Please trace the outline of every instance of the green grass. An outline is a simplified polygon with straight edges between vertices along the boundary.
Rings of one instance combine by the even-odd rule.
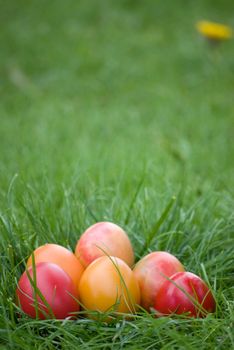
[[[1,249],[0,312],[0,349],[177,349],[231,349],[234,345],[233,330],[233,247],[234,219],[233,215],[234,161],[233,124],[234,40],[212,47],[196,33],[195,22],[201,19],[208,19],[234,26],[234,5],[232,0],[162,1],[145,0],[95,1],[5,1],[1,0],[0,111],[0,245]],[[217,301],[217,312],[204,319],[158,319],[146,314],[139,314],[134,321],[116,321],[109,325],[81,318],[74,322],[40,321],[18,316],[14,296],[17,281],[24,268],[24,261],[35,247],[46,242],[56,242],[72,249],[80,235],[88,226],[99,220],[110,220],[122,226],[130,236],[138,259],[149,251],[167,250],[178,257],[188,270],[200,275],[210,284]],[[175,194],[176,199],[169,211],[162,215]]]

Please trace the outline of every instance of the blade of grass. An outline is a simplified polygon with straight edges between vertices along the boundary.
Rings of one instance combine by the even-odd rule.
[[[129,222],[134,205],[139,194],[143,184],[145,180],[145,173],[144,173],[140,180],[138,184],[135,192],[130,204],[125,220],[125,224],[126,226]]]
[[[158,232],[160,228],[166,219],[177,197],[173,196],[167,205],[160,217],[157,221],[153,226],[149,234],[143,247],[141,251],[141,256],[147,251],[151,243],[155,236]]]

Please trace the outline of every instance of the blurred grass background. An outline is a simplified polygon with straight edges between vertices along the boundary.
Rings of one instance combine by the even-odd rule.
[[[153,172],[165,186],[170,185],[175,189],[184,175],[192,185],[214,184],[220,188],[231,188],[233,164],[233,74],[233,40],[212,48],[200,37],[195,28],[196,21],[205,18],[233,25],[233,1],[178,1],[174,4],[160,1],[94,1],[90,3],[83,1],[24,1],[1,2],[1,104],[0,108],[1,118],[0,136],[1,148],[1,161],[0,165],[2,190],[6,188],[15,173],[27,180],[45,173],[50,177],[50,181],[64,181],[77,173],[86,171],[98,187],[102,181],[118,183],[121,171],[128,171],[128,176],[135,178],[143,167],[147,166],[147,173]]]
[[[198,34],[195,27],[197,21],[206,19],[234,26],[234,2],[230,0],[195,0],[159,1],[147,0],[53,1],[37,0],[6,1],[0,0],[0,46],[0,185],[1,242],[2,250],[13,246],[13,252],[3,256],[3,285],[8,286],[13,266],[21,262],[32,249],[48,240],[73,247],[80,233],[95,220],[113,220],[128,229],[138,254],[143,240],[173,194],[178,195],[177,212],[169,218],[161,230],[161,235],[150,249],[167,249],[184,260],[185,265],[196,273],[203,271],[200,262],[204,263],[211,281],[222,290],[231,286],[231,236],[233,232],[234,108],[233,100],[234,74],[234,39],[212,46]],[[214,342],[209,346],[214,350],[215,332],[206,328]],[[142,180],[143,185],[135,199],[134,195]],[[200,347],[206,336],[204,332],[199,346],[197,342],[194,348]],[[12,263],[4,270],[5,258]],[[172,231],[177,232],[178,236],[166,236]],[[226,338],[219,343],[227,347]],[[185,349],[189,345],[183,338]],[[231,292],[227,289],[226,299]],[[225,328],[219,328],[222,335]],[[14,282],[9,288],[15,289]]]

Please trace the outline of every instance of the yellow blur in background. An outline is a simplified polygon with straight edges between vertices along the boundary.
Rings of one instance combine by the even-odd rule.
[[[233,35],[231,27],[221,24],[213,22],[207,21],[198,21],[196,25],[198,31],[205,37],[211,40],[217,40],[217,41],[230,39],[232,36]]]

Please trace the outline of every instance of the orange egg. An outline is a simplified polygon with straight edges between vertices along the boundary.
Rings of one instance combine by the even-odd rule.
[[[81,278],[79,286],[79,294],[81,302],[87,310],[104,312],[108,311],[112,311],[124,313],[133,313],[135,312],[140,301],[140,292],[138,283],[132,271],[126,263],[122,260],[120,258],[104,256],[97,259],[86,268]]]
[[[70,251],[64,247],[56,244],[46,244],[41,246],[34,251],[35,263],[46,262],[54,263],[61,267],[71,278],[77,289],[78,287],[81,276],[84,270],[83,266],[81,264],[74,254]],[[27,261],[27,267],[32,266],[32,254]]]

